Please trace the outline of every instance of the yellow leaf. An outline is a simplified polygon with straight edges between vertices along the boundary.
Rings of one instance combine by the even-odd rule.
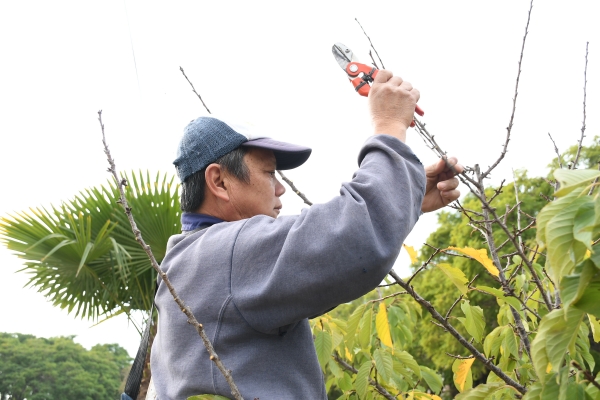
[[[412,390],[408,395],[410,396],[405,400],[442,400],[440,397],[434,394],[425,393]]]
[[[457,371],[455,375],[455,383],[460,391],[464,391],[465,381],[466,383],[468,373],[472,365],[476,358],[470,358],[468,359],[461,360]]]
[[[416,263],[417,261],[417,253],[414,248],[413,246],[409,246],[405,244],[403,244],[404,249],[405,248],[409,255],[411,260],[411,263]]]
[[[594,316],[590,314],[587,314],[589,319],[590,324],[594,342],[598,343],[599,341],[600,343],[600,321]]]
[[[391,337],[389,324],[387,314],[387,310],[385,305],[382,301],[379,305],[379,311],[376,317],[376,327],[377,333],[382,343],[392,349],[392,355],[393,353],[393,345]]]
[[[552,364],[550,363],[549,362],[546,369],[546,373],[550,373],[550,372],[552,369]]]
[[[352,361],[352,355],[348,349],[347,347],[345,350],[345,352],[346,358],[350,361]]]
[[[477,261],[483,265],[488,271],[492,276],[499,277],[499,272],[495,265],[493,264],[492,260],[488,257],[486,249],[476,249],[468,247],[463,248],[459,248],[450,246],[445,250],[452,250],[457,251],[469,256]]]

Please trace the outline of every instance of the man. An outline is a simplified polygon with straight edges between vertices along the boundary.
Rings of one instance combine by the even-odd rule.
[[[270,140],[247,138],[244,128],[206,116],[191,122],[184,132],[175,166],[182,181],[183,234],[171,237],[162,266],[179,294],[203,325],[217,353],[231,373],[245,399],[326,399],[325,387],[315,351],[308,318],[323,313],[339,304],[358,298],[376,287],[391,269],[399,253],[401,244],[423,212],[437,210],[459,197],[457,178],[442,160],[425,171],[417,158],[404,143],[420,93],[408,83],[382,69],[372,85],[369,102],[375,135],[368,139],[359,154],[359,168],[351,182],[342,184],[339,196],[324,204],[317,204],[295,216],[278,217],[281,207],[280,196],[286,191],[275,176],[275,170],[298,167],[309,157],[310,149]],[[187,322],[162,281],[155,298],[159,313],[158,332],[152,348],[152,367],[154,383],[160,400],[183,399],[193,395],[210,393],[230,397],[230,389],[222,375],[209,359],[197,333]]]

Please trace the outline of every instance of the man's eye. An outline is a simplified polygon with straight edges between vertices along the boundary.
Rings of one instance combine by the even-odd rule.
[[[275,176],[275,171],[270,171],[269,174],[273,176]]]

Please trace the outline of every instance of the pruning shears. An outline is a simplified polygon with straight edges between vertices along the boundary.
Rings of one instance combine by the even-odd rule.
[[[346,73],[349,79],[358,93],[362,96],[368,96],[370,89],[370,84],[374,79],[379,71],[376,67],[367,65],[360,63],[351,50],[343,44],[339,42],[333,45],[332,50],[334,57],[340,66]],[[417,105],[415,111],[418,115],[423,116],[425,112]],[[414,120],[410,125],[414,127]]]

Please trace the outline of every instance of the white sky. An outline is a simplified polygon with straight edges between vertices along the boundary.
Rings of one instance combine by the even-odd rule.
[[[83,188],[105,183],[108,177],[96,112],[103,108],[107,138],[119,170],[175,171],[171,165],[182,129],[191,119],[206,113],[178,69],[182,66],[213,113],[227,113],[258,123],[281,139],[313,147],[313,156],[303,167],[287,174],[313,202],[323,202],[337,194],[340,182],[351,179],[360,145],[370,133],[366,101],[355,93],[331,54],[332,43],[343,42],[368,64],[369,43],[354,20],[358,16],[388,68],[408,80],[421,91],[426,124],[445,150],[466,165],[490,165],[499,155],[511,109],[515,78],[529,1],[343,1],[264,2],[186,1],[163,2],[129,1],[29,1],[0,3],[0,151],[1,215],[69,199]],[[555,154],[547,132],[551,133],[561,151],[578,141],[582,124],[585,44],[589,41],[587,100],[587,141],[599,133],[600,79],[600,3],[594,0],[536,1],[525,51],[514,129],[508,155],[490,183],[511,177],[511,168],[527,168],[533,174],[546,174],[545,166]],[[0,331],[28,333],[40,336],[77,335],[76,340],[88,347],[98,343],[118,342],[134,355],[140,339],[135,329],[119,317],[91,329],[92,322],[78,320],[51,305],[34,288],[23,289],[27,276],[17,272],[21,261],[0,246]],[[426,215],[406,241],[418,248],[435,227],[436,215]],[[424,163],[434,162],[434,155],[413,132],[407,141]],[[285,214],[299,213],[303,203],[290,191],[283,198]],[[395,269],[406,274],[409,258],[402,253]]]

